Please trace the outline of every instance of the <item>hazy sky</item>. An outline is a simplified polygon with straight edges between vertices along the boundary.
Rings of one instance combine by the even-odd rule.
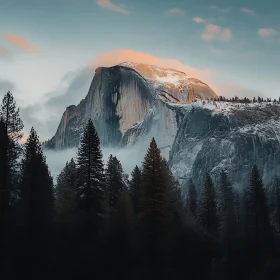
[[[33,124],[43,139],[51,137],[55,132],[63,112],[68,105],[77,103],[86,96],[96,65],[109,65],[126,60],[134,60],[179,68],[209,83],[221,95],[262,95],[275,98],[280,96],[279,88],[280,60],[280,1],[274,0],[171,0],[144,0],[138,1],[122,0],[0,0],[0,98],[10,88],[22,109],[22,113],[26,132]]]

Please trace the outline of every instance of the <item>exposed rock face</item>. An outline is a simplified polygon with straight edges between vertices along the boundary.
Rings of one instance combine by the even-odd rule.
[[[253,104],[246,105],[242,104],[221,103],[217,102],[217,107],[209,104],[202,105],[201,101],[190,105],[182,106],[185,111],[185,116],[181,123],[174,141],[170,154],[170,163],[174,172],[178,178],[185,178],[192,177],[198,187],[202,186],[203,177],[206,171],[213,175],[213,179],[219,179],[219,175],[222,169],[228,173],[229,177],[236,187],[241,187],[248,184],[249,173],[253,165],[257,164],[263,174],[263,179],[265,184],[269,184],[275,174],[279,174],[280,168],[280,105],[266,104],[261,105]]]
[[[45,143],[45,147],[59,149],[77,146],[84,126],[91,117],[97,130],[103,146],[130,145],[142,142],[144,146],[143,137],[148,134],[155,137],[159,144],[165,151],[167,157],[177,131],[180,112],[167,104],[180,104],[189,103],[196,99],[217,98],[216,94],[205,84],[198,80],[189,77],[184,73],[170,69],[163,69],[153,66],[143,64],[129,63],[123,63],[123,64],[107,68],[102,67],[97,69],[88,93],[84,100],[77,106],[72,105],[67,108],[63,115],[55,136],[50,140]]]

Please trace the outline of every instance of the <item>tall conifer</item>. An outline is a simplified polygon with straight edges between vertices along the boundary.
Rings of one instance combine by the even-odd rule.
[[[20,211],[23,215],[24,221],[26,226],[31,229],[41,224],[44,225],[52,220],[54,202],[53,185],[53,181],[48,168],[38,136],[34,129],[32,128],[29,136],[24,146],[24,152],[21,164],[20,189]]]
[[[215,191],[212,179],[208,173],[206,173],[204,184],[202,188],[199,201],[198,216],[200,222],[205,229],[211,234],[215,236],[217,235],[218,229],[218,221],[217,208],[215,195]]]
[[[131,174],[130,187],[130,194],[132,199],[132,203],[134,211],[135,214],[138,215],[139,209],[140,191],[141,178],[142,178],[141,172],[138,166],[136,166],[133,170]]]
[[[100,148],[100,141],[96,130],[91,120],[89,120],[81,140],[81,144],[78,151],[77,162],[77,174],[76,197],[77,210],[89,221],[90,221],[98,228],[102,222],[106,211],[105,188],[104,167],[102,159],[102,154]]]
[[[4,97],[1,104],[0,109],[0,119],[4,127],[1,133],[4,133],[2,141],[4,141],[0,147],[1,153],[4,157],[2,169],[2,181],[0,189],[0,217],[5,217],[7,213],[11,192],[13,188],[13,177],[16,173],[17,165],[17,160],[20,154],[21,150],[18,141],[22,138],[22,134],[23,124],[20,118],[19,114],[19,110],[16,106],[12,93],[9,90]]]

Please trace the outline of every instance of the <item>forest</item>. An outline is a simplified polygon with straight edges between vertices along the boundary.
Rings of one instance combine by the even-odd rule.
[[[21,145],[19,141],[22,137],[23,124],[13,94],[9,92],[4,96],[0,109],[0,270],[1,279],[17,279],[27,277],[31,279],[162,279],[217,280],[237,279],[252,280],[280,279],[280,177],[275,176],[272,192],[268,193],[262,181],[261,171],[256,165],[252,167],[248,181],[244,182],[242,195],[234,191],[225,171],[220,172],[219,184],[215,185],[208,170],[204,170],[204,184],[196,187],[190,177],[185,183],[188,195],[182,196],[180,183],[173,175],[166,160],[162,157],[156,141],[152,138],[141,167],[136,165],[130,177],[125,173],[119,160],[111,155],[104,165],[98,134],[91,119],[89,119],[82,136],[76,158],[71,159],[65,166],[54,182],[47,165],[43,147],[33,127],[25,144]],[[255,99],[249,102],[266,102],[265,100]],[[220,99],[214,101],[237,101]],[[242,101],[247,104],[249,98]]]

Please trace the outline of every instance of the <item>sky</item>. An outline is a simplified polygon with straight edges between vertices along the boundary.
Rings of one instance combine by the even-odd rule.
[[[260,96],[275,98],[280,96],[279,88],[280,58],[280,1],[274,0],[171,0],[144,0],[138,1],[122,0],[0,0],[0,99],[9,90],[13,93],[21,110],[21,115],[25,125],[26,134],[33,125],[41,138],[47,140],[53,136],[66,107],[72,104],[78,104],[86,95],[97,66],[109,66],[128,60],[159,65],[185,71],[189,75],[207,82],[219,95],[247,97]]]

